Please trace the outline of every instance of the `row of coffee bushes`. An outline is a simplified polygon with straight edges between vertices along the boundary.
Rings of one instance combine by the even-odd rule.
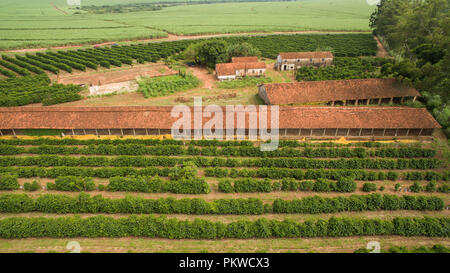
[[[324,178],[336,180],[342,177],[352,177],[356,180],[366,181],[387,180],[395,181],[400,178],[402,179],[406,179],[409,172],[401,173],[390,171],[386,172],[382,171],[377,172],[358,169],[308,169],[304,170],[300,169],[272,168],[267,168],[263,167],[256,169],[234,169],[214,167],[215,168],[206,168],[204,171],[205,176],[210,177],[216,177],[220,178],[229,177],[235,178],[240,177],[267,178],[275,179],[292,178],[299,180]],[[427,171],[425,173],[424,180],[430,180],[428,181],[439,180],[450,181],[450,172],[446,171],[442,173]]]
[[[92,178],[73,176],[61,176],[63,177],[58,177],[56,178],[54,183],[49,182],[48,184],[47,182],[47,189],[49,190],[68,191],[92,191],[96,189],[96,186]]]
[[[111,144],[115,145],[122,144],[164,145],[188,145],[204,147],[250,146],[251,148],[258,143],[247,140],[194,140],[186,141],[170,139],[134,139],[130,138],[106,139],[99,138],[91,139],[61,138],[51,138],[41,137],[43,138],[29,139],[23,139],[19,138],[15,139],[0,139],[0,144],[17,145],[40,145],[44,144],[51,145],[88,145]],[[407,148],[410,146],[405,146],[401,144],[383,143],[377,142],[354,142],[345,144],[330,142],[301,142],[294,140],[280,140],[278,147],[289,147],[293,148],[297,147],[301,147],[305,148],[310,147],[355,147],[378,148],[388,148],[392,146],[403,148]],[[420,144],[416,144],[413,148],[420,148]]]
[[[273,208],[272,209],[274,213],[308,213],[312,214],[317,213],[334,213],[346,211],[366,211],[387,210],[391,211],[396,210],[430,210],[434,211],[443,210],[445,206],[444,202],[441,198],[432,196],[402,196],[390,195],[371,194],[367,195],[353,195],[349,197],[341,197],[325,198],[317,196],[291,200],[276,199],[273,204]]]
[[[129,138],[107,139],[99,138],[87,139],[65,138],[55,138],[39,137],[41,138],[29,139],[16,138],[14,139],[0,139],[0,144],[11,145],[92,145],[107,144],[111,145],[128,144],[139,144],[152,146],[157,145],[181,145],[206,146],[215,146],[219,147],[230,146],[254,146],[253,142],[247,140],[235,141],[202,140],[185,141],[172,139],[149,139]]]
[[[35,177],[46,178],[56,178],[60,176],[75,176],[86,177],[109,178],[117,176],[155,176],[155,175],[168,177],[172,169],[166,168],[159,168],[155,167],[141,168],[140,169],[127,167],[107,168],[90,168],[68,167],[54,167],[50,168],[34,167],[0,167],[0,173],[10,173],[15,175],[20,178],[31,178]]]
[[[2,60],[16,65],[22,67],[22,68],[27,70],[36,74],[45,74],[45,71],[38,67],[28,63],[15,58],[12,58],[8,56],[4,55],[2,55]]]
[[[140,237],[182,239],[211,239],[234,238],[244,239],[249,238],[284,238],[307,237],[335,237],[388,235],[411,236],[450,237],[450,218],[433,218],[429,217],[417,218],[396,218],[384,220],[376,219],[331,218],[327,220],[310,220],[302,222],[270,220],[262,218],[254,221],[243,220],[227,223],[196,219],[191,221],[172,219],[166,217],[144,216],[137,216],[133,215],[125,218],[117,218],[102,216],[98,216],[83,218],[77,216],[73,217],[39,218],[19,217],[4,218],[0,220],[0,238],[29,238],[48,237],[55,238],[78,237]]]
[[[328,160],[292,159],[248,159],[244,160],[233,158],[216,158],[194,157],[177,157],[155,156],[150,157],[146,156],[120,156],[112,157],[96,156],[88,157],[82,156],[80,157],[49,155],[18,157],[4,156],[0,157],[0,166],[4,167],[13,166],[32,166],[51,167],[58,166],[109,167],[119,167],[123,166],[134,167],[139,167],[156,166],[169,167],[189,161],[200,167],[270,167],[293,168],[354,168],[358,170],[360,161],[356,161],[347,160],[336,162],[336,160]],[[399,169],[412,168],[418,168],[418,162],[424,162],[419,160],[410,162],[398,161],[396,165]],[[408,180],[421,180],[431,175],[420,172],[410,172],[408,175]],[[8,146],[2,151],[7,152],[15,152],[9,148],[13,146]],[[436,168],[438,161],[433,161],[428,164]],[[382,168],[382,166],[372,166],[372,168]],[[435,180],[440,178],[437,174]]]
[[[28,63],[35,66],[40,68],[51,72],[54,74],[58,74],[59,72],[59,68],[50,64],[44,63],[34,59],[25,56],[15,55],[16,59],[26,63]]]
[[[22,153],[39,154],[85,154],[108,155],[181,155],[204,156],[249,157],[271,158],[276,157],[286,157],[290,158],[295,157],[318,158],[357,158],[376,157],[409,158],[430,158],[435,156],[435,150],[419,148],[398,148],[400,149],[388,148],[371,151],[361,148],[314,148],[306,148],[302,150],[291,148],[281,148],[274,151],[265,152],[261,151],[259,147],[241,146],[229,146],[219,149],[214,146],[209,146],[201,148],[190,145],[186,149],[180,145],[160,145],[148,146],[141,144],[108,144],[90,145],[82,147],[72,146],[43,145],[35,147],[21,147],[1,145],[0,150],[0,154],[18,154]]]
[[[441,198],[430,196],[403,196],[371,194],[367,195],[354,195],[347,197],[339,197],[325,198],[317,196],[291,200],[276,199],[272,204],[264,204],[259,198],[218,199],[210,202],[197,198],[187,198],[179,199],[171,198],[149,199],[133,196],[128,196],[118,199],[106,198],[100,195],[91,196],[85,192],[73,197],[65,195],[45,194],[35,199],[25,194],[6,194],[0,195],[0,213],[26,213],[33,212],[65,214],[70,213],[99,213],[150,214],[154,213],[167,214],[194,214],[198,215],[213,214],[258,215],[266,213],[305,213],[309,214],[332,213],[350,211],[405,210],[421,210],[438,211],[443,210],[445,205]]]
[[[106,190],[111,191],[139,192],[154,193],[168,192],[180,194],[206,194],[210,192],[210,188],[205,179],[196,177],[182,178],[178,179],[164,180],[158,177],[139,176],[137,177],[114,177],[110,179]]]
[[[269,179],[259,180],[257,179],[247,178],[232,180],[227,179],[219,181],[218,188],[219,192],[231,193],[254,192],[268,192],[284,190],[285,191],[298,191],[296,190],[304,191],[327,192],[354,192],[357,186],[355,181],[350,178],[346,178],[342,177],[336,182],[320,178],[315,181],[302,181],[300,182],[293,179],[284,179],[280,181],[273,181]]]

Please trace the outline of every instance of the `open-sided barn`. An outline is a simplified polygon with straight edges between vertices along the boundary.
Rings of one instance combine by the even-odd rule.
[[[407,98],[415,98],[421,94],[415,88],[407,86],[394,79],[353,79],[351,80],[340,80],[318,81],[287,83],[280,83],[264,84],[259,86],[259,96],[269,105],[286,105],[316,103],[327,103],[331,105],[339,104],[344,105],[355,105],[378,104],[385,102],[400,102]]]
[[[350,137],[382,137],[386,138],[420,136],[431,136],[434,129],[441,127],[426,109],[420,108],[398,107],[290,107],[279,107],[279,123],[280,137],[292,138],[315,137],[324,137],[328,138],[345,136]],[[155,135],[170,134],[172,126],[179,118],[171,115],[172,107],[138,106],[131,107],[22,107],[0,108],[0,135],[11,135],[22,134],[22,129],[62,129],[66,135],[82,135],[86,134],[105,135]],[[258,128],[257,122],[249,124],[248,114],[244,110],[245,129],[246,134],[250,131]],[[237,124],[238,115],[234,114],[234,124]],[[268,108],[268,117],[272,114],[270,106]],[[210,119],[203,116],[203,124]],[[194,127],[194,123],[192,118],[192,129],[200,129]],[[223,125],[227,124],[225,114]],[[270,129],[270,118],[268,118],[268,126]],[[258,107],[255,114],[259,115]],[[191,108],[191,112],[195,109]],[[221,109],[225,112],[225,108]]]

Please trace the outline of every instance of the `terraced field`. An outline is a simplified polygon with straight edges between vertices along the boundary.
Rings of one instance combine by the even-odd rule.
[[[281,141],[279,150],[272,152],[261,152],[257,143],[246,141],[212,141],[208,140],[184,142],[167,139],[135,138],[11,138],[3,137],[0,142],[0,251],[66,251],[64,242],[71,240],[79,241],[83,251],[203,252],[207,251],[306,252],[354,251],[372,240],[378,240],[386,245],[431,246],[438,243],[449,247],[449,189],[448,148],[431,143],[408,143],[354,142],[350,143]]]

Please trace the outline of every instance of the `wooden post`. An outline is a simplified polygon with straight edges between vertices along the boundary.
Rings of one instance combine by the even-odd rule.
[[[322,135],[323,136],[325,136],[326,132],[326,128],[325,127]]]
[[[349,136],[350,128],[348,128],[347,135],[346,134],[347,138]]]
[[[337,136],[338,132],[338,128],[336,128],[335,137]]]
[[[301,130],[303,129],[299,128],[299,132],[298,135],[301,136]]]
[[[95,129],[96,134],[98,137],[98,131],[99,130]]]
[[[108,129],[108,134],[111,135],[111,132],[109,128]]]
[[[371,98],[367,99],[367,101],[366,105],[369,105],[370,103],[370,99]]]
[[[418,96],[414,96],[413,98],[413,102],[415,102],[417,97]]]
[[[378,105],[380,105],[382,100],[380,97],[378,100]]]
[[[146,130],[146,135],[148,135],[148,129],[146,127],[145,132]]]
[[[418,136],[421,136],[421,134],[423,130],[423,128],[421,128],[421,129]]]
[[[135,136],[136,135],[135,130],[135,128],[133,128],[133,135]]]
[[[310,135],[311,137],[313,133],[313,129],[310,129]]]
[[[393,103],[393,99],[395,98],[391,97],[390,99],[390,103]]]
[[[331,106],[334,106],[335,102],[333,100],[331,103]]]
[[[16,136],[15,130],[13,129],[12,128],[13,135]]]
[[[343,101],[343,106],[346,106],[346,100]]]
[[[74,129],[71,129],[72,133],[72,135],[75,135]]]
[[[383,138],[385,135],[386,127],[385,129],[384,127],[383,134]]]
[[[357,136],[361,136],[362,130],[362,128],[360,128],[359,135]]]
[[[398,132],[398,128],[396,128],[395,136],[397,136]]]
[[[83,131],[84,135],[86,135],[86,132],[84,128]]]
[[[355,106],[358,106],[358,99],[356,99],[355,102]]]
[[[406,135],[407,137],[409,134],[410,129],[408,127]]]
[[[121,136],[123,136],[123,129],[121,127],[120,131],[121,129]]]
[[[160,129],[158,127],[158,135],[161,135]]]
[[[371,132],[371,136],[375,135],[374,134],[374,128],[372,128]]]
[[[1,130],[0,131],[0,135],[3,136],[3,134]]]

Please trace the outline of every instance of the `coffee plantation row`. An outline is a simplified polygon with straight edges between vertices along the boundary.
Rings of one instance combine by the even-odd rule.
[[[285,147],[287,148],[280,148],[275,151],[261,151],[259,147],[249,147],[245,146],[233,147],[224,147],[219,149],[216,147],[208,147],[198,148],[194,146],[185,147],[180,145],[162,145],[146,146],[142,144],[121,144],[113,145],[109,144],[89,145],[82,147],[70,146],[43,145],[31,147],[25,147],[0,144],[0,155],[37,154],[61,154],[108,155],[154,155],[158,156],[167,155],[215,156],[238,157],[258,157],[262,158],[281,157],[336,158],[342,157],[347,158],[383,157],[402,158],[427,158],[434,157],[436,153],[434,149],[412,148],[386,148],[374,150],[369,150],[365,148],[308,148],[300,149]]]
[[[56,138],[41,137],[30,139],[20,138],[0,138],[0,144],[21,146],[30,145],[36,146],[37,145],[94,145],[107,144],[111,145],[128,144],[140,144],[149,146],[160,145],[184,145],[206,147],[224,147],[235,146],[258,147],[257,142],[253,142],[248,140],[205,140],[207,139],[186,141],[171,139],[153,139],[125,138],[111,139],[93,138],[89,139],[65,138]],[[374,148],[393,147],[408,148],[412,144],[390,143],[363,141],[353,142],[346,144],[331,142],[302,142],[295,140],[280,140],[278,146],[279,147],[304,147],[359,147]],[[419,148],[422,143],[413,143],[414,148]]]
[[[11,78],[1,81],[0,82],[0,107],[11,106],[19,106],[36,103],[41,103],[44,105],[52,105],[72,101],[80,100],[81,98],[79,92],[83,89],[79,86],[70,84],[69,85],[57,84],[50,84],[50,80],[46,74],[42,74],[40,75],[28,76],[17,78]]]
[[[364,181],[387,180],[395,181],[400,178],[406,180],[412,176],[419,177],[416,172],[408,172],[400,173],[392,171],[385,172],[381,171],[376,172],[358,169],[308,169],[304,170],[300,169],[269,168],[247,169],[232,169],[213,167],[215,168],[205,168],[204,175],[208,177],[215,177],[219,178],[230,177],[235,178],[239,177],[268,178],[274,179],[293,178],[298,180],[323,178],[336,180],[343,177],[352,177],[356,180]],[[421,179],[413,179],[416,180],[421,180],[434,181],[439,180],[450,181],[450,171],[444,171],[443,173],[427,171],[420,176]]]
[[[0,219],[0,238],[36,238],[45,237],[54,238],[87,237],[91,238],[102,237],[141,237],[179,239],[212,239],[235,238],[241,239],[250,238],[286,238],[335,237],[388,235],[409,236],[450,237],[450,218],[419,217],[415,218],[399,217],[387,220],[342,218],[331,217],[327,220],[322,220],[298,222],[289,220],[280,221],[276,220],[270,220],[263,218],[253,221],[242,220],[229,223],[215,222],[200,219],[190,220],[182,220],[172,219],[162,216],[158,217],[152,216],[137,216],[133,215],[125,218],[116,218],[104,216],[96,216],[84,218],[78,216],[50,218],[42,217],[13,217]]]
[[[27,213],[34,212],[63,214],[74,213],[142,214],[193,214],[197,215],[216,214],[251,215],[260,215],[266,213],[291,213],[312,214],[346,212],[346,211],[415,210],[442,211],[445,206],[444,202],[440,197],[426,196],[402,196],[373,194],[367,195],[354,195],[347,197],[339,197],[325,198],[318,196],[308,197],[292,200],[277,199],[272,203],[264,203],[257,198],[218,199],[210,202],[197,198],[190,199],[186,198],[180,199],[170,198],[146,199],[142,197],[128,196],[118,199],[106,198],[100,195],[92,196],[82,193],[74,197],[65,195],[49,194],[41,195],[35,199],[25,194],[0,194],[0,213]]]
[[[16,55],[16,59],[5,56],[0,65],[9,69],[0,69],[1,73],[8,77],[13,76],[8,71],[10,69],[24,76],[30,75],[30,71],[40,74],[44,70],[57,74],[61,70],[72,73],[73,69],[84,71],[88,68],[96,69],[100,67],[109,68],[113,66],[119,67],[124,64],[131,65],[135,59],[138,63],[151,62],[156,62],[160,60],[177,54],[184,50],[192,43],[196,43],[202,40],[186,40],[140,44],[94,48],[42,53],[30,54],[28,53],[24,56]],[[319,48],[328,48],[332,50],[335,56],[376,56],[377,45],[371,34],[342,34],[322,35],[314,34],[310,35],[301,34],[299,35],[274,35],[219,38],[231,43],[250,43],[261,51],[263,57],[274,59],[281,52],[304,51],[315,51]]]

